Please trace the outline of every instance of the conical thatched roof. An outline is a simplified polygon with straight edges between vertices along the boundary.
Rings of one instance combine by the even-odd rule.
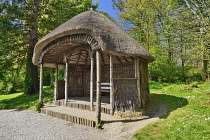
[[[98,47],[92,48],[93,49],[97,49],[101,48],[103,50],[102,51],[116,55],[135,56],[139,56],[149,61],[147,62],[149,63],[155,60],[154,59],[148,51],[137,42],[134,38],[129,35],[123,30],[109,19],[105,16],[99,13],[92,10],[81,13],[68,21],[64,23],[48,34],[39,41],[36,45],[34,51],[33,62],[35,65],[39,65],[39,62],[40,56],[42,52],[46,47],[46,46],[52,42],[57,39],[68,35],[79,34],[87,34],[93,37],[98,43]]]

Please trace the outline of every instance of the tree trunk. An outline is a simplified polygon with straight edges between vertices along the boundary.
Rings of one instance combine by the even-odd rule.
[[[205,48],[203,55],[203,71],[204,75],[203,80],[209,79],[208,78],[208,70],[209,56],[210,54],[209,53],[208,46],[205,46],[204,50]]]
[[[38,28],[38,16],[39,0],[32,0],[31,3],[32,10],[31,13],[29,20],[30,23],[29,28],[29,38],[28,45],[29,43],[28,52],[26,67],[26,75],[25,79],[26,83],[25,91],[26,95],[31,95],[33,93],[37,93],[39,92],[39,88],[38,71],[38,67],[36,66],[32,63],[33,51],[36,44],[38,40],[38,32],[37,34]]]

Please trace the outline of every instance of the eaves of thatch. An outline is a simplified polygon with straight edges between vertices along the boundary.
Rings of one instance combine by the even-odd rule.
[[[96,46],[91,48],[93,50],[101,49],[104,53],[111,54],[119,56],[139,56],[144,59],[149,63],[153,61],[154,61],[154,59],[150,53],[131,36],[128,34],[113,22],[105,16],[95,11],[91,10],[82,13],[74,17],[68,21],[64,23],[42,38],[36,45],[34,49],[33,62],[36,66],[40,64],[40,59],[41,53],[45,50],[48,45],[57,39],[67,36],[68,36],[76,34],[83,34],[91,36],[97,41],[97,45]]]

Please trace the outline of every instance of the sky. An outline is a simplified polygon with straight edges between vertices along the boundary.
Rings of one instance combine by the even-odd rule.
[[[106,12],[112,17],[116,20],[117,20],[117,15],[116,11],[112,8],[112,0],[98,0],[100,3],[98,8],[96,9],[99,11],[105,11]],[[96,0],[93,0],[93,2],[96,2]]]

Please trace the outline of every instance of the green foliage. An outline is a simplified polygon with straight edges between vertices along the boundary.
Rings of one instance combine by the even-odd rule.
[[[58,74],[58,80],[64,80],[64,69],[59,69]]]
[[[202,5],[200,1],[193,1],[187,0],[183,1],[177,0],[154,0],[150,1],[146,0],[112,0],[115,8],[121,12],[119,17],[123,24],[123,28],[125,28],[128,32],[131,35],[151,53],[155,58],[157,60],[149,65],[149,74],[152,79],[157,81],[170,82],[187,82],[195,80],[201,80],[205,81],[209,74],[210,47],[209,46],[209,28],[205,28],[210,25],[209,18],[210,13],[207,7],[209,7],[209,0],[202,1]],[[194,68],[197,71],[203,70],[201,72],[193,72]],[[188,6],[187,1],[189,4]]]
[[[23,85],[23,76],[22,78],[20,74],[22,73],[18,73],[18,70],[14,70],[13,68],[13,72],[5,71],[7,72],[3,73],[3,75],[0,80],[0,95],[5,94],[9,94],[20,91],[22,89]]]
[[[97,11],[100,13],[104,15],[109,18],[109,19],[115,23],[116,23],[116,20],[110,16],[107,12],[101,11]]]
[[[30,89],[30,85],[31,86],[33,81],[32,80],[29,76],[29,71],[28,70],[30,69],[30,65],[32,60],[27,56],[25,60],[25,66],[26,68],[24,72],[24,81],[23,92],[26,93],[28,93],[26,92]]]
[[[35,103],[36,111],[40,112],[42,107],[43,107],[43,103],[42,103],[37,100],[36,105]]]
[[[47,0],[42,3],[41,4],[40,11],[41,17],[40,15],[39,26],[39,31],[40,37],[44,36],[45,35],[57,27],[61,24],[65,22],[78,14],[82,13],[82,12],[90,10],[90,8],[96,9],[98,7],[98,3],[94,4],[93,4],[92,0],[79,0],[75,1],[69,0],[61,0],[63,1],[57,0]]]
[[[0,81],[0,87],[1,91],[0,94],[9,94],[13,92],[13,85],[11,83],[7,83],[3,81]]]
[[[204,81],[205,79],[203,75],[204,75],[202,69],[198,68],[196,69],[190,69],[186,75],[187,79],[187,81],[185,82],[190,83],[194,81]]]
[[[11,3],[7,0],[5,0],[0,2],[0,13],[1,11],[0,18],[0,78],[0,94],[9,94],[14,92],[22,88],[23,86],[23,75],[22,77],[24,67],[22,66],[24,58],[24,53],[25,45],[22,40],[25,40],[25,32],[23,31],[23,27],[19,24],[20,20],[18,20],[18,18],[21,14],[21,13],[17,7],[17,4],[19,4],[22,2],[20,1],[13,2],[13,4],[8,4]]]
[[[155,82],[151,82],[150,87],[153,94],[150,94],[151,98],[158,98],[165,102],[169,104],[170,112],[164,118],[157,122],[150,124],[146,127],[140,130],[134,136],[135,139],[142,139],[140,140],[149,139],[159,139],[163,140],[174,139],[181,139],[185,140],[192,139],[210,139],[210,125],[209,127],[210,121],[209,117],[210,115],[210,106],[202,103],[210,100],[210,96],[206,94],[210,92],[210,87],[209,83],[201,83],[195,82],[189,85],[181,84],[167,84]]]
[[[75,1],[69,0],[48,0],[42,1],[30,0],[26,2],[25,0],[2,0],[0,3],[0,78],[0,94],[7,94],[12,93],[17,90],[22,89],[25,93],[29,93],[29,89],[37,92],[37,87],[38,79],[36,71],[32,70],[34,68],[30,66],[33,65],[31,60],[33,48],[36,43],[38,38],[41,38],[61,24],[70,19],[74,16],[91,8],[96,9],[99,3],[93,4],[92,0],[79,0]],[[49,81],[44,81],[46,85],[53,85],[53,73],[47,70],[46,78],[50,75]],[[36,2],[40,2],[37,5]],[[32,85],[36,84],[36,86]]]
[[[41,107],[41,103],[40,105],[37,100],[39,97],[39,95],[38,94],[34,94],[26,96],[23,92],[21,93],[15,93],[7,95],[0,95],[0,109],[33,109],[38,109]],[[44,103],[48,102],[52,102],[53,98],[53,89],[48,87],[44,87],[44,91],[43,95],[44,99],[43,101]]]
[[[102,129],[103,125],[103,122],[101,120],[98,125],[97,123],[96,126],[98,129]]]
[[[43,80],[44,84],[43,82],[44,86],[49,86],[54,87],[55,75],[54,76],[55,73],[55,69],[49,68],[44,68],[44,76]]]
[[[177,67],[175,63],[172,63],[168,64],[167,62],[156,60],[158,61],[156,61],[149,65],[149,74],[152,78],[152,80],[163,82],[169,82],[173,83],[181,81],[183,81],[182,73],[183,71],[178,65]],[[185,70],[187,70],[186,68]]]

